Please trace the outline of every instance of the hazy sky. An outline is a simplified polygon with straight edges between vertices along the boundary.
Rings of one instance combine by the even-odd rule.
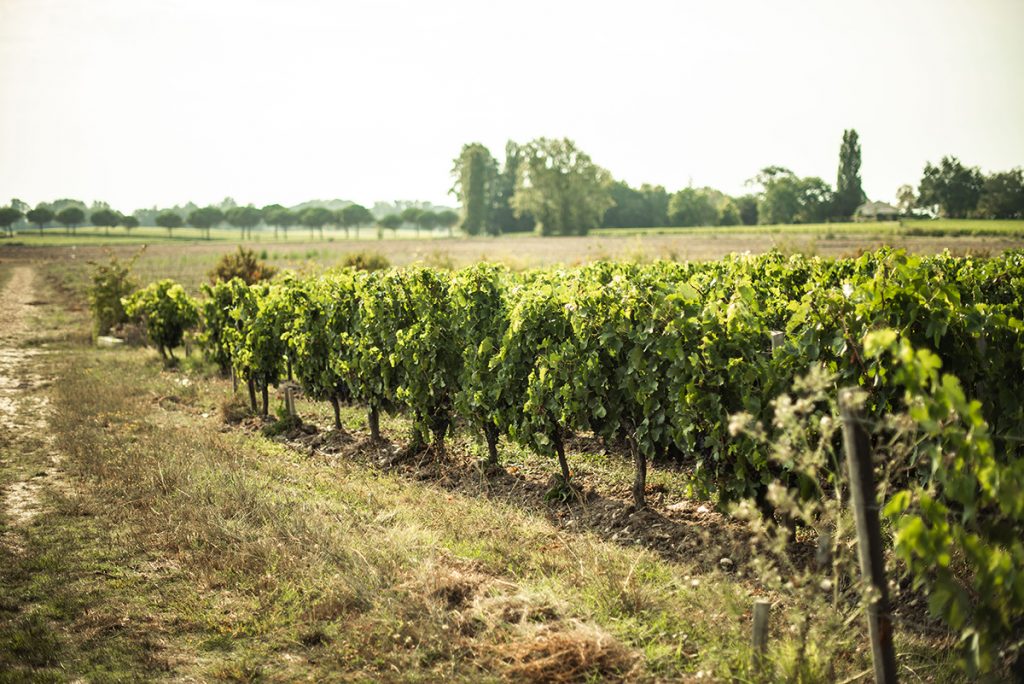
[[[122,210],[191,200],[206,204],[230,195],[240,202],[292,204],[315,197],[359,200],[421,199],[450,204],[450,163],[465,142],[482,141],[500,158],[508,138],[570,137],[618,179],[663,184],[671,191],[692,183],[738,193],[759,168],[775,163],[834,183],[842,129],[854,126],[862,139],[864,188],[873,199],[891,199],[900,183],[918,181],[925,162],[949,153],[989,171],[1024,165],[1024,0],[951,0],[828,2],[737,1],[577,2],[226,0],[0,0],[0,204],[15,196],[32,203],[62,197],[103,199]]]

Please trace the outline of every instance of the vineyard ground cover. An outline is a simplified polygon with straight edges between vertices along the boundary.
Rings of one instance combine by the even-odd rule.
[[[484,448],[467,440],[451,444],[451,468],[431,473],[381,470],[368,459],[309,457],[259,436],[222,428],[216,413],[231,384],[209,375],[210,368],[188,359],[177,372],[162,371],[152,350],[92,350],[81,343],[89,326],[81,314],[52,309],[36,336],[63,341],[52,394],[54,446],[66,454],[71,491],[49,493],[52,507],[24,532],[28,551],[3,569],[4,602],[0,612],[0,643],[25,645],[7,650],[14,673],[43,677],[194,678],[208,680],[383,678],[482,681],[499,677],[520,680],[540,667],[548,655],[595,678],[690,679],[698,672],[744,675],[752,598],[748,582],[685,555],[671,560],[593,529],[576,532],[559,507],[537,507],[533,498],[550,464],[502,446],[512,476],[507,489],[484,496],[488,484],[470,466]],[[868,667],[860,627],[822,619],[812,636],[816,680],[845,679]],[[628,463],[596,453],[591,441],[569,443],[586,484],[615,502],[628,500]],[[940,681],[956,681],[940,640],[903,631],[898,646],[905,664]],[[796,650],[795,638],[782,618],[773,628],[771,653],[783,669]],[[329,407],[298,402],[300,415],[323,426],[330,424]],[[383,419],[384,435],[398,442],[409,426],[401,416]],[[346,408],[345,423],[359,431],[363,412]],[[707,516],[712,542],[722,530]],[[37,655],[49,649],[58,656],[52,661]],[[8,451],[2,469],[16,461]],[[549,679],[559,671],[540,670]]]

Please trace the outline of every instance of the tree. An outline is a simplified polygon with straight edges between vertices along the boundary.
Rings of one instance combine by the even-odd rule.
[[[13,237],[13,224],[22,218],[23,214],[19,210],[9,206],[0,208],[0,227],[12,237]]]
[[[758,198],[757,214],[759,223],[764,224],[787,224],[793,222],[801,208],[801,189],[799,180],[793,172],[783,167],[770,166],[765,168],[751,181],[761,185],[763,189]]]
[[[942,158],[938,166],[927,163],[919,186],[918,199],[920,206],[938,208],[944,216],[951,218],[963,218],[976,209],[982,192],[983,178],[977,167],[964,167],[956,157],[948,156]]]
[[[334,221],[333,212],[323,207],[309,207],[301,212],[299,216],[299,222],[310,229],[310,239],[314,239],[313,230],[318,228],[322,239],[324,226]]]
[[[44,225],[54,219],[54,212],[47,206],[40,204],[34,209],[29,210],[26,214],[26,219],[37,226],[40,234],[42,236]]]
[[[839,156],[839,164],[835,194],[833,216],[846,219],[852,217],[857,208],[867,199],[862,187],[860,174],[861,158],[861,149],[857,132],[853,129],[844,130]],[[829,212],[825,211],[826,217]]]
[[[820,223],[825,222],[830,218],[835,201],[835,196],[830,186],[822,179],[818,177],[804,177],[797,182],[799,208],[793,220],[798,223]]]
[[[437,214],[430,210],[422,210],[418,219],[418,225],[429,232],[432,232],[437,225]]]
[[[720,209],[719,221],[717,222],[722,226],[733,226],[740,225],[742,221],[739,208],[734,200],[730,198],[726,198]]]
[[[416,207],[408,207],[402,211],[400,215],[404,223],[412,224],[415,228],[417,237],[419,237],[421,228],[420,220],[423,214],[423,210]]]
[[[901,215],[906,216],[911,215],[915,206],[917,206],[917,196],[912,186],[908,184],[904,184],[899,187],[896,194],[897,206]]]
[[[155,222],[157,226],[166,228],[168,232],[168,236],[171,237],[173,228],[178,228],[184,225],[184,221],[178,213],[171,211],[166,211],[157,215]]]
[[[224,215],[227,222],[231,225],[240,229],[242,239],[245,239],[247,234],[250,240],[252,237],[252,229],[259,223],[262,218],[261,211],[252,205],[230,207],[226,210]]]
[[[284,232],[285,239],[287,240],[287,232],[289,227],[296,224],[298,218],[296,214],[288,209],[279,204],[266,205],[261,211],[264,224],[274,227],[276,240],[279,229]]]
[[[1009,171],[990,174],[984,180],[981,196],[977,208],[979,215],[985,218],[1005,219],[1024,218],[1024,170],[1016,168]]]
[[[710,192],[706,189],[685,188],[673,194],[669,200],[668,211],[668,219],[671,226],[713,226],[718,224],[719,211]]]
[[[532,232],[535,228],[535,222],[532,216],[527,212],[517,216],[511,204],[515,191],[517,179],[524,155],[523,147],[514,141],[510,140],[506,143],[504,165],[495,180],[493,194],[491,215],[487,228],[488,234],[498,235],[504,232]]]
[[[224,214],[218,207],[212,206],[208,206],[190,212],[188,216],[188,224],[200,230],[204,231],[207,239],[211,238],[211,228],[220,224],[224,219]]]
[[[121,217],[119,213],[108,208],[103,208],[91,213],[90,220],[95,227],[105,227],[105,232],[108,236],[110,227],[119,225]]]
[[[747,194],[734,199],[738,208],[741,221],[743,225],[756,225],[758,222],[758,200],[757,196]]]
[[[450,238],[453,234],[454,226],[458,224],[460,219],[459,215],[457,212],[450,209],[440,211],[436,215],[436,221],[438,226],[447,230]]]
[[[396,237],[397,235],[397,230],[402,225],[403,221],[400,215],[396,214],[388,214],[379,219],[377,222],[380,229],[391,229]],[[383,235],[382,230],[378,232],[378,239],[382,239]]]
[[[517,217],[529,213],[535,218],[539,232],[543,235],[584,235],[592,228],[600,225],[602,216],[612,202],[609,192],[611,178],[608,172],[597,165],[569,139],[558,140],[539,138],[523,147],[524,156],[512,202]]]
[[[66,232],[70,233],[76,230],[77,226],[84,222],[85,218],[85,212],[80,208],[76,206],[68,206],[57,213],[55,217],[58,222],[65,226]]]
[[[461,153],[453,162],[452,175],[455,183],[449,193],[457,195],[462,207],[462,228],[469,235],[478,235],[485,231],[493,233],[501,228],[490,222],[493,202],[496,193],[497,163],[487,148],[479,143],[471,143],[463,146]]]
[[[130,230],[139,226],[139,220],[136,216],[132,215],[126,215],[121,217],[120,223],[126,230],[126,232],[130,232]]]
[[[359,239],[359,230],[362,225],[366,225],[373,222],[373,216],[371,212],[363,206],[358,204],[351,204],[339,210],[338,217],[341,224],[346,230],[346,236],[349,227],[354,227],[356,231],[356,238]]]

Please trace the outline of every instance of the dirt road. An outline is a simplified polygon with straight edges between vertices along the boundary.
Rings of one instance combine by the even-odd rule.
[[[59,459],[54,451],[46,449],[47,398],[38,391],[46,386],[48,379],[39,374],[39,357],[45,351],[30,346],[32,325],[38,303],[34,286],[35,274],[29,265],[15,268],[0,297],[0,459],[6,470],[14,475],[14,479],[0,484],[1,511],[0,536],[6,546],[16,549],[20,547],[15,530],[30,523],[40,509],[42,489],[57,479]],[[28,459],[21,463],[18,456],[41,449],[48,451],[42,468],[38,468],[39,458],[33,458],[31,467],[19,467],[28,464]]]

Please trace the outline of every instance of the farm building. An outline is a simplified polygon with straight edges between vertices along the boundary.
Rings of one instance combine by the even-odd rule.
[[[877,202],[868,201],[855,209],[854,218],[855,221],[872,221],[895,220],[899,217],[899,210],[895,207],[887,203],[879,201]]]

